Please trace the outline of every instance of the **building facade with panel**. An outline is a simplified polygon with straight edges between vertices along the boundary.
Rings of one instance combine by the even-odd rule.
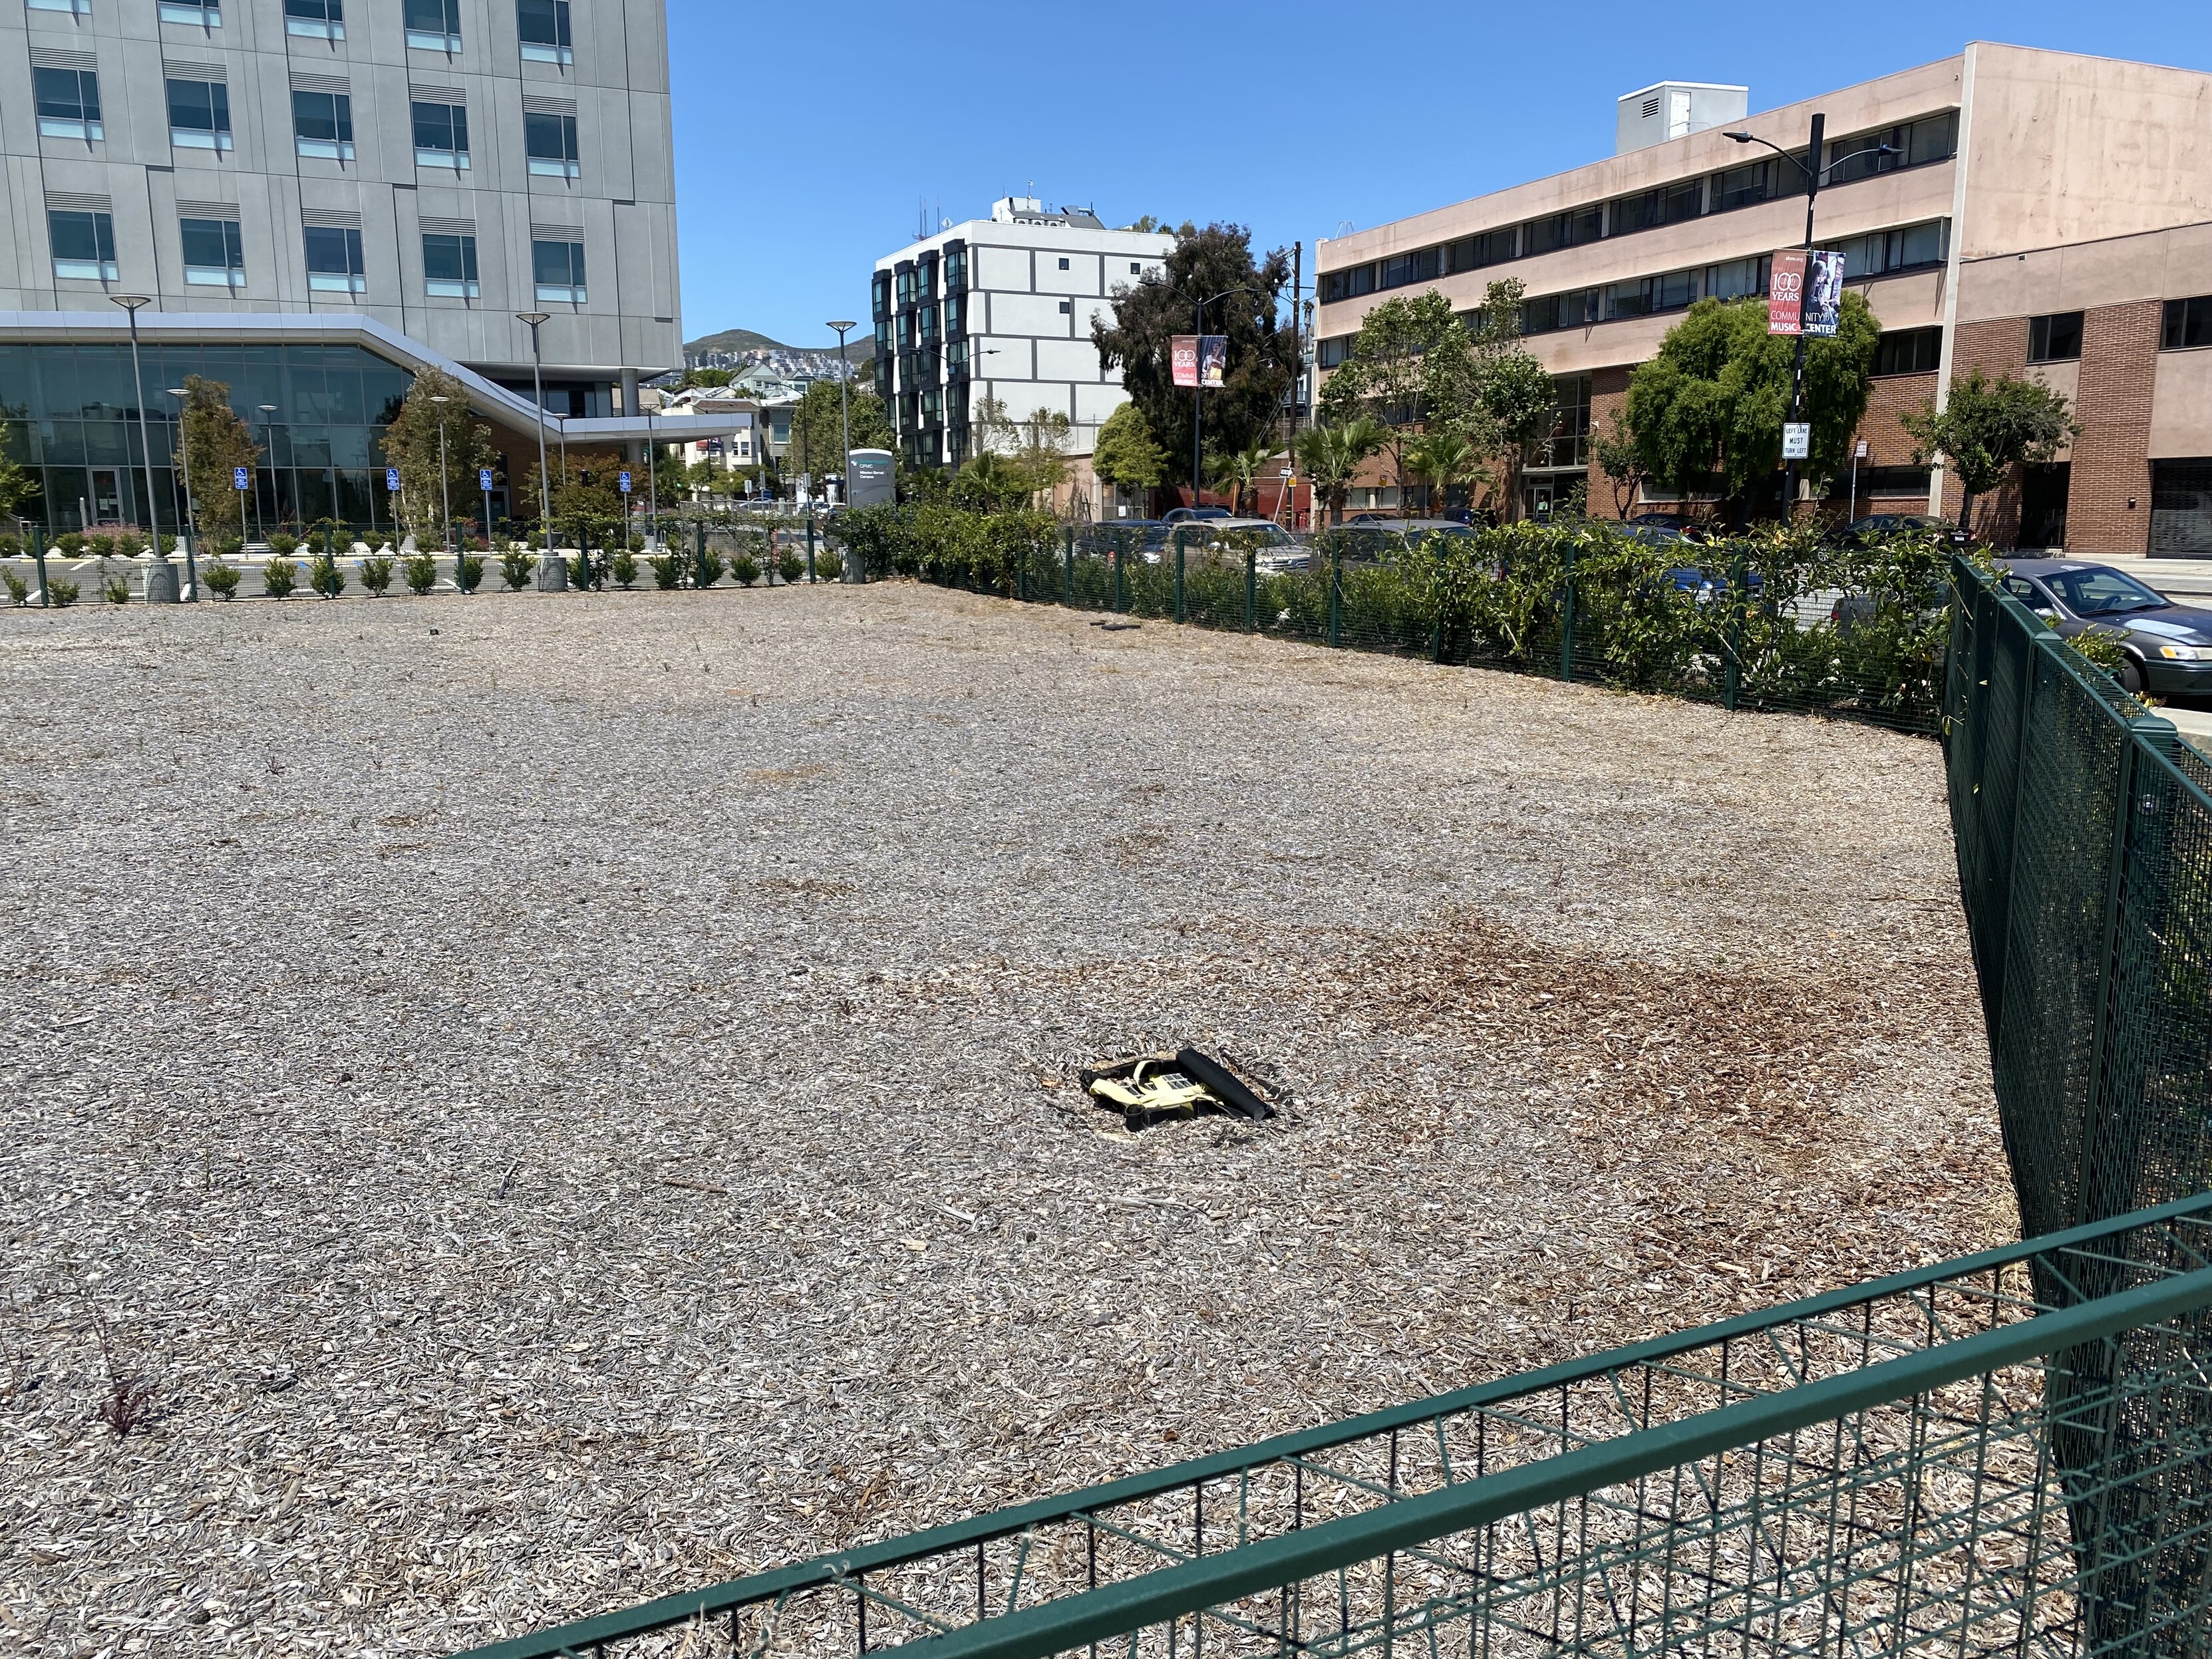
[[[1630,374],[1696,300],[1764,295],[1773,252],[1802,244],[1805,203],[1797,167],[1725,133],[1744,129],[1803,160],[1811,116],[1826,117],[1816,244],[1844,251],[1846,283],[1865,294],[1883,328],[1856,490],[1859,509],[1959,511],[1959,485],[1917,453],[1897,417],[1944,398],[1952,376],[1976,370],[2042,378],[2071,398],[2084,431],[2069,452],[1986,502],[1983,528],[2005,542],[2098,553],[2212,551],[2212,75],[1977,42],[1956,57],[1772,111],[1632,141],[1624,112],[1620,153],[1577,170],[1319,244],[1316,352],[1323,374],[1340,362],[1365,311],[1390,295],[1434,288],[1471,313],[1491,282],[1510,276],[1524,284],[1523,333],[1560,386],[1559,425],[1528,473],[1525,505],[1536,506],[1583,485],[1596,514],[1677,504],[1656,492],[1625,501],[1595,465],[1589,437],[1624,401]],[[1840,508],[1853,484],[1848,474],[1822,485]],[[1389,485],[1369,479],[1370,501],[1382,506]]]
[[[1174,239],[1164,234],[1110,229],[1085,209],[1045,210],[1035,198],[1007,198],[994,204],[991,218],[949,226],[877,261],[872,285],[876,387],[891,412],[903,459],[909,466],[958,466],[980,448],[975,427],[983,399],[996,397],[1016,422],[1042,409],[1066,416],[1072,427],[1072,453],[1091,453],[1098,426],[1127,398],[1117,374],[1103,370],[1091,337],[1094,322],[1112,319],[1114,291],[1159,270]]]
[[[372,344],[333,346],[349,363],[330,381],[318,343],[252,333],[242,319],[319,318],[348,341],[401,337],[416,361],[460,365],[495,386],[532,396],[532,335],[515,313],[540,311],[546,406],[558,417],[601,421],[637,413],[635,384],[682,362],[665,0],[12,0],[0,12],[0,299],[16,343],[44,352],[40,387],[69,380],[53,352],[70,343],[64,316],[101,319],[76,331],[105,364],[112,295],[144,295],[141,333],[217,358],[251,353],[258,392],[233,403],[280,448],[309,428],[331,432],[329,452],[306,443],[297,467],[324,475],[322,501],[342,511],[369,488],[384,369],[352,362]],[[100,499],[95,520],[140,520],[134,483],[88,475],[75,495]],[[34,461],[66,469],[106,465],[96,442],[70,449],[58,434]],[[288,354],[300,355],[300,380],[363,390],[291,398]],[[71,419],[40,393],[47,420]],[[223,319],[242,319],[237,339],[225,339]]]

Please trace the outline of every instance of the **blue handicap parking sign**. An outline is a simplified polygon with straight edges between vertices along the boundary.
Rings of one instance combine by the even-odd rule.
[[[619,473],[619,490],[625,495],[632,492],[632,477],[630,471],[623,471]]]
[[[489,492],[493,487],[493,476],[490,469],[485,468],[479,471],[479,483],[481,491]]]
[[[386,477],[387,491],[396,493],[400,489],[400,477],[398,470],[395,467],[386,468]]]
[[[246,467],[235,467],[234,471],[234,488],[240,491],[246,491],[250,487],[248,471]]]

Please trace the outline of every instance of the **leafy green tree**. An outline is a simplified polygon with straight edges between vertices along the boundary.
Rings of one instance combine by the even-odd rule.
[[[230,405],[228,385],[193,374],[185,379],[181,430],[195,532],[202,537],[219,536],[237,531],[239,524],[239,493],[234,489],[234,469],[257,466],[262,453],[253,443],[246,423]]]
[[[1445,296],[1432,289],[1416,296],[1397,296],[1368,311],[1341,366],[1330,375],[1322,393],[1319,413],[1324,425],[1340,424],[1361,415],[1385,427],[1394,475],[1404,500],[1413,470],[1408,464],[1409,450],[1426,431],[1450,431],[1468,437],[1484,410],[1473,343],[1468,331]]]
[[[1628,392],[1625,416],[1639,464],[1650,477],[1686,493],[1717,477],[1735,518],[1745,503],[1775,492],[1784,424],[1790,409],[1794,339],[1767,333],[1767,302],[1749,298],[1734,301],[1702,299],[1668,332],[1656,356],[1635,369]],[[1848,446],[1865,412],[1879,328],[1863,294],[1844,294],[1835,337],[1808,340],[1804,410],[1812,429],[1807,473],[1816,479],[1832,476],[1846,464]]]
[[[1022,504],[1031,492],[1029,476],[1014,460],[987,448],[975,455],[961,468],[952,482],[951,498],[955,505],[974,511],[990,513],[1010,511]]]
[[[687,369],[683,377],[680,389],[727,387],[732,381],[735,375],[732,370],[708,368]]]
[[[1480,393],[1492,434],[1507,465],[1507,518],[1519,516],[1520,478],[1532,447],[1549,436],[1558,423],[1558,389],[1553,377],[1534,357],[1522,349],[1500,353],[1484,367]]]
[[[1120,369],[1123,383],[1178,477],[1192,452],[1194,392],[1172,385],[1172,337],[1194,332],[1197,301],[1212,299],[1204,310],[1204,332],[1227,336],[1224,387],[1203,392],[1205,431],[1224,452],[1242,449],[1263,438],[1278,418],[1295,370],[1291,330],[1278,325],[1277,313],[1290,276],[1288,253],[1279,248],[1255,261],[1249,229],[1216,222],[1202,229],[1184,227],[1159,273],[1115,288],[1115,319],[1094,323],[1092,337],[1103,368]]]
[[[1357,416],[1337,424],[1310,427],[1298,433],[1296,441],[1297,459],[1306,470],[1317,499],[1327,501],[1333,524],[1340,524],[1347,489],[1366,460],[1381,451],[1389,438],[1389,429],[1366,416]]]
[[[1592,434],[1593,455],[1600,470],[1613,490],[1615,518],[1626,519],[1627,507],[1633,502],[1646,477],[1632,437],[1626,427],[1620,408],[1611,410],[1604,427]]]
[[[811,475],[817,495],[823,477],[843,473],[844,428],[838,383],[832,379],[813,381],[793,410],[791,433],[784,459],[785,469],[794,476],[802,471]],[[896,434],[884,404],[861,380],[848,382],[852,448],[896,450]]]
[[[1924,454],[1941,455],[1959,479],[1964,497],[1960,525],[1971,530],[1974,501],[2000,488],[2011,471],[2021,465],[2047,461],[2081,434],[2066,398],[2038,381],[2001,376],[1992,381],[1977,370],[1963,380],[1954,377],[1944,410],[1939,414],[1931,401],[1922,411],[1900,416],[1901,424]]]
[[[1039,407],[1018,424],[1018,445],[1013,459],[1018,471],[1027,480],[1033,507],[1050,508],[1053,493],[1066,480],[1069,467],[1068,454],[1073,441],[1073,424],[1066,413]]]
[[[1133,401],[1121,404],[1100,427],[1093,454],[1093,469],[1103,483],[1124,489],[1151,490],[1166,477],[1167,460],[1139,405]]]
[[[1446,495],[1455,485],[1475,483],[1486,475],[1483,462],[1474,442],[1462,432],[1441,429],[1425,434],[1406,450],[1406,463],[1413,474],[1425,481],[1438,495]]]
[[[0,409],[0,520],[14,515],[21,507],[41,492],[39,477],[16,462],[21,446],[16,427],[4,409]]]
[[[1211,481],[1217,490],[1228,489],[1232,496],[1231,511],[1240,515],[1256,514],[1258,483],[1280,452],[1270,444],[1256,443],[1237,451],[1214,456],[1211,467]]]
[[[386,465],[398,468],[401,486],[395,511],[404,530],[422,543],[444,543],[443,512],[449,502],[458,520],[478,501],[478,471],[501,465],[489,424],[471,416],[465,390],[455,378],[433,368],[419,372],[383,438]],[[441,488],[440,431],[444,431],[444,469]],[[533,489],[528,501],[538,500]]]

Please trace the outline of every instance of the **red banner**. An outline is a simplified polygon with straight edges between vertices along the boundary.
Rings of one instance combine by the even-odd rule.
[[[1200,336],[1177,336],[1171,338],[1172,384],[1179,387],[1196,387],[1199,384]]]
[[[1802,248],[1777,252],[1771,257],[1769,303],[1769,334],[1796,337],[1802,331],[1807,258]]]

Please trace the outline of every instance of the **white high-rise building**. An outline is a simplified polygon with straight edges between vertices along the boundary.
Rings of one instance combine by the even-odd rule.
[[[978,449],[975,424],[983,399],[996,397],[1012,421],[1023,422],[1040,409],[1064,414],[1071,422],[1073,453],[1091,452],[1098,426],[1127,398],[1116,374],[1103,369],[1091,337],[1095,321],[1113,319],[1113,291],[1159,272],[1174,239],[1166,234],[1109,229],[1086,209],[1044,210],[1036,198],[1007,198],[995,203],[991,216],[949,226],[878,261],[872,286],[876,386],[892,412],[903,458],[910,466],[958,465]]]

